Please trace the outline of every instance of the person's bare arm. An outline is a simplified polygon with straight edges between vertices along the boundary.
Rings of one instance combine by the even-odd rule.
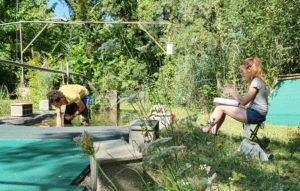
[[[61,109],[61,107],[56,107],[56,127],[61,127],[62,125]]]
[[[74,119],[74,118],[80,114],[85,108],[86,107],[82,101],[80,99],[80,102],[76,103],[78,107],[78,109],[73,113],[75,114],[69,115],[65,115],[65,119],[70,120]]]
[[[257,89],[255,88],[250,88],[248,92],[245,97],[244,97],[237,93],[237,91],[232,88],[225,87],[223,90],[223,93],[228,94],[226,93],[230,93],[234,99],[236,99],[240,104],[244,106],[248,104],[251,100],[253,100],[257,91]]]

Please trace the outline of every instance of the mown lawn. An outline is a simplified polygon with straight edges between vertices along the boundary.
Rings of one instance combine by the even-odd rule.
[[[264,129],[260,129],[259,136],[266,146],[266,150],[273,154],[273,159],[266,162],[259,161],[243,154],[235,152],[243,139],[242,134],[242,124],[230,118],[226,119],[217,136],[200,133],[199,129],[209,116],[195,112],[186,112],[181,109],[173,109],[172,112],[176,114],[177,120],[172,129],[167,130],[162,132],[161,137],[173,137],[169,142],[156,145],[149,153],[158,153],[171,146],[185,145],[185,149],[175,149],[167,154],[156,158],[150,163],[148,162],[146,166],[158,183],[155,189],[160,190],[204,190],[207,188],[214,190],[300,190],[300,128],[291,126],[279,126],[266,124]],[[189,120],[182,120],[186,114],[191,115],[195,113],[199,116],[196,122],[192,122]],[[204,181],[215,173],[217,175],[210,186]]]

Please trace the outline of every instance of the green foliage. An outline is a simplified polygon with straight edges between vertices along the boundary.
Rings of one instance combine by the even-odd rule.
[[[0,99],[9,99],[9,93],[7,87],[5,85],[1,85],[0,88]]]
[[[7,87],[5,85],[1,85],[0,88],[0,103],[1,107],[0,112],[0,116],[8,114],[10,110],[9,93]]]
[[[81,136],[76,137],[73,139],[77,146],[81,148],[82,152],[88,156],[93,157],[95,157],[95,154],[97,150],[94,149],[93,143],[93,139],[91,134],[90,134],[86,131],[84,131]]]
[[[193,0],[183,1],[139,1],[138,13],[142,20],[159,20],[164,19],[170,21],[172,25],[162,29],[164,33],[161,37],[161,43],[174,43],[174,53],[170,58],[166,56],[165,61],[175,66],[174,75],[175,82],[173,88],[174,92],[178,92],[180,99],[176,99],[178,104],[183,97],[191,105],[196,104],[203,106],[203,103],[208,110],[212,95],[217,95],[223,85],[228,83],[237,88],[242,92],[246,90],[238,75],[238,67],[240,62],[244,59],[251,56],[257,56],[262,59],[267,78],[268,86],[270,87],[275,77],[280,73],[289,73],[298,71],[299,67],[299,34],[296,29],[299,21],[299,6],[296,2],[275,0],[266,2],[262,1],[258,2],[254,1],[197,1]],[[193,82],[203,80],[204,78],[209,80],[193,88]],[[210,96],[204,94],[205,84],[211,87]]]
[[[18,0],[18,6],[16,5],[17,1],[0,1],[0,23],[8,23],[21,20],[27,20],[31,21],[36,20],[45,20],[55,14],[48,9],[46,0],[37,1],[27,0]],[[0,44],[2,48],[0,50],[0,58],[3,59],[20,61],[20,25],[16,24],[0,26]],[[25,51],[23,55],[25,63],[28,58],[34,56],[33,53],[37,51],[41,52],[50,52],[57,41],[60,38],[61,34],[56,25],[49,25],[40,35],[29,48]],[[0,67],[0,76],[1,83],[3,83],[7,86],[10,93],[14,92],[21,78],[21,67],[5,66],[1,64]],[[23,50],[42,28],[45,24],[31,24],[27,23],[21,25],[22,35],[22,46]],[[25,78],[26,76],[26,70],[25,68]]]
[[[279,73],[290,73],[299,72],[299,15],[299,6],[295,1],[281,0],[262,1],[258,2],[252,0],[239,2],[222,0],[214,1],[207,0],[199,2],[195,0],[179,1],[174,0],[170,1],[165,0],[157,1],[150,0],[132,1],[86,1],[78,0],[74,1],[64,0],[72,12],[69,20],[98,20],[131,21],[170,21],[172,25],[142,25],[164,48],[167,43],[174,43],[174,55],[166,56],[147,34],[138,25],[104,24],[69,25],[49,25],[45,31],[37,38],[32,46],[24,54],[25,60],[33,56],[32,52],[40,51],[42,55],[54,60],[48,64],[55,69],[64,69],[69,62],[71,71],[82,73],[89,76],[93,84],[100,90],[115,89],[122,93],[130,89],[140,90],[142,86],[147,86],[148,93],[156,90],[168,92],[168,103],[186,104],[192,107],[200,107],[206,110],[210,110],[211,97],[218,95],[222,87],[229,84],[239,89],[242,94],[246,89],[238,76],[238,64],[245,58],[251,56],[257,56],[262,59],[269,88]],[[46,1],[37,1],[21,0],[16,16],[16,1],[4,1],[0,2],[1,22],[10,22],[16,20],[44,20],[52,16],[53,8],[47,9]],[[19,29],[17,25],[0,26],[1,48],[0,57],[15,60],[19,59],[20,44],[15,42]],[[22,24],[23,46],[27,45],[43,26],[42,24]],[[10,92],[17,86],[15,81],[6,80],[5,83]],[[71,83],[87,83],[82,78],[72,77]],[[61,78],[54,77],[53,82],[57,87],[61,82]],[[6,69],[1,67],[0,72],[5,73]],[[10,76],[15,75],[13,71]]]
[[[39,104],[39,100],[43,100],[47,99],[46,94],[52,89],[50,81],[51,79],[48,73],[34,70],[28,70],[26,77],[28,78],[28,86],[29,88],[28,99],[33,103],[34,109],[38,109]],[[40,63],[40,59],[38,57],[34,57],[36,58],[30,59],[27,63],[27,64],[41,67]],[[46,64],[48,63],[43,63]]]

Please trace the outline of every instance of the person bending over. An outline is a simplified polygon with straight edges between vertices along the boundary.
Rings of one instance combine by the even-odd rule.
[[[205,126],[201,128],[201,132],[206,133],[210,132],[215,135],[216,135],[218,131],[225,119],[226,115],[230,116],[234,119],[243,123],[253,124],[264,120],[268,110],[268,91],[267,89],[261,62],[259,58],[255,57],[245,59],[240,65],[240,73],[243,78],[248,81],[248,92],[244,97],[239,94],[235,89],[227,87],[223,89],[223,94],[231,94],[233,98],[241,104],[238,106],[222,105],[218,105],[214,110]]]
[[[64,123],[66,124],[70,124],[73,119],[79,115],[80,115],[80,121],[82,125],[88,125],[89,121],[89,111],[87,107],[89,104],[90,96],[87,89],[84,87],[80,85],[72,84],[74,85],[66,85],[62,86],[59,90],[55,90],[51,91],[47,94],[47,98],[48,98],[50,104],[54,105],[56,109],[56,124],[57,128],[62,126],[61,107],[62,105],[66,105],[66,108],[64,118]]]

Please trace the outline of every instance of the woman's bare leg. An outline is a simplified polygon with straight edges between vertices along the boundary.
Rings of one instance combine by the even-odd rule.
[[[215,124],[212,128],[211,133],[215,135],[216,135],[219,128],[220,128],[224,121],[226,117],[226,114],[223,114],[223,115],[218,123]]]
[[[226,114],[227,115],[238,121],[245,123],[247,123],[247,121],[246,110],[243,108],[234,106],[222,105],[218,105],[213,112],[210,117],[210,122],[213,122],[215,125],[215,129],[213,133],[213,134],[217,133],[218,130],[221,126],[225,119]],[[203,128],[202,132],[207,132],[210,130],[210,126]]]

